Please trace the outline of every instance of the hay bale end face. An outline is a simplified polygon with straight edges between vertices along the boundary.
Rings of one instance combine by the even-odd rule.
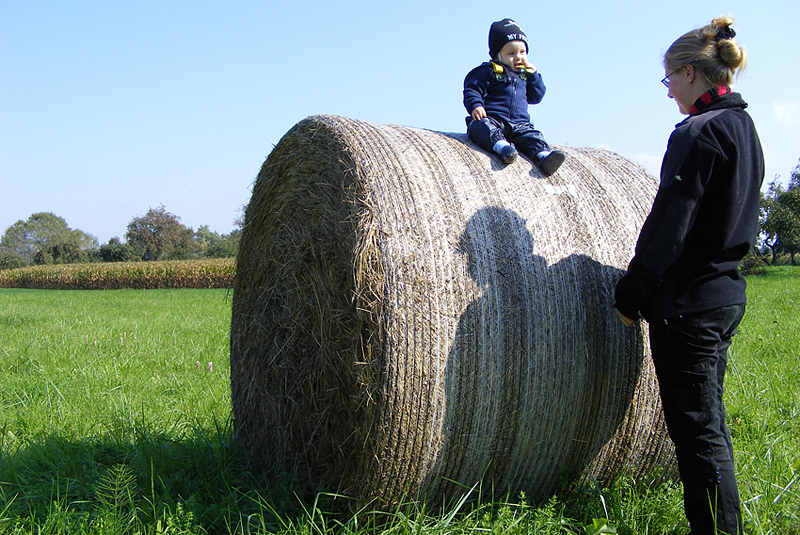
[[[299,123],[284,136],[261,167],[246,213],[234,285],[231,343],[232,400],[236,435],[253,460],[270,473],[291,473],[307,491],[332,490],[379,509],[416,497],[437,501],[453,499],[482,479],[498,488],[540,499],[551,496],[565,476],[573,481],[589,475],[605,482],[623,474],[637,477],[672,464],[672,450],[661,417],[660,402],[643,329],[624,329],[613,314],[613,287],[632,254],[634,242],[658,186],[640,167],[613,153],[597,149],[559,147],[569,155],[559,172],[546,179],[524,157],[506,167],[462,136],[327,116],[314,116]]]

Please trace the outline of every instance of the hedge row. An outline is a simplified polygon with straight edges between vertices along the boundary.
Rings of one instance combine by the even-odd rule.
[[[75,289],[84,290],[133,288],[138,289],[185,288],[231,288],[235,270],[234,258],[218,259],[175,261],[75,264],[33,266],[16,269],[0,271],[0,288],[57,289]]]

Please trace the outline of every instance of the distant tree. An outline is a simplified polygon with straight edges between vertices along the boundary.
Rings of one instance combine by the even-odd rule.
[[[788,218],[789,222],[787,232],[784,241],[784,251],[791,255],[791,259],[792,265],[796,265],[795,255],[800,251],[800,162],[792,172],[790,178],[787,191],[781,198],[779,202],[784,209],[790,214]]]
[[[93,236],[82,231],[70,229],[63,217],[47,212],[34,213],[25,221],[19,220],[7,229],[0,241],[0,249],[6,253],[15,256],[27,265],[32,263],[37,253],[42,252],[46,257],[50,248],[59,246],[65,254],[67,249],[75,249],[85,252],[97,247],[97,239]]]
[[[241,231],[239,230],[235,230],[228,234],[222,234],[220,242],[208,248],[207,253],[207,257],[212,258],[235,258],[238,254]]]
[[[760,228],[763,238],[763,244],[770,250],[771,256],[771,262],[774,266],[777,257],[778,243],[778,230],[780,226],[778,223],[778,216],[775,202],[782,189],[778,176],[770,183],[766,194],[762,192],[760,199]]]
[[[222,258],[235,257],[238,250],[239,235],[240,231],[235,230],[230,234],[220,234],[209,229],[208,225],[201,225],[195,233],[195,239],[199,248],[200,256],[204,258]]]
[[[0,248],[0,270],[9,269],[14,269],[22,267],[26,265],[21,257],[10,251]]]
[[[783,189],[778,176],[770,183],[766,194],[762,195],[761,206],[761,228],[764,238],[764,243],[770,249],[772,257],[772,264],[775,263],[778,253],[790,254],[792,264],[796,263],[795,254],[800,252],[800,162],[792,172],[787,189]]]
[[[85,252],[95,250],[99,244],[98,239],[94,236],[77,229],[75,229],[70,231],[70,236],[67,242],[76,246],[81,250]]]
[[[40,250],[34,255],[33,264],[41,265],[46,264],[62,264],[83,263],[88,261],[89,257],[86,251],[82,250],[77,244],[69,241],[66,241],[47,246]]]
[[[99,258],[104,262],[124,262],[138,260],[139,258],[134,247],[126,243],[122,243],[117,236],[111,238],[107,244],[100,246],[97,253]]]
[[[742,274],[749,275],[762,275],[766,274],[766,267],[767,263],[766,258],[755,250],[754,250],[747,253],[742,260],[739,268]]]
[[[212,245],[219,241],[221,237],[217,232],[211,231],[208,225],[202,225],[194,232],[194,238],[198,246],[201,256],[205,256],[205,251]]]
[[[127,225],[126,242],[135,249],[139,257],[144,260],[155,260],[184,259],[192,257],[198,248],[194,238],[194,233],[192,229],[186,227],[180,222],[180,218],[166,211],[165,207],[162,205],[156,209],[150,208],[144,216],[136,217]]]
[[[218,243],[208,248],[206,253],[207,257],[220,258],[236,257],[238,253],[240,240],[245,222],[245,214],[247,209],[248,203],[244,202],[238,210],[237,216],[233,222],[235,228],[232,232],[221,236],[222,240]]]
[[[245,221],[245,215],[249,202],[244,202],[237,211],[238,213],[237,217],[234,220],[234,225],[237,229],[233,231],[239,234],[243,230]]]

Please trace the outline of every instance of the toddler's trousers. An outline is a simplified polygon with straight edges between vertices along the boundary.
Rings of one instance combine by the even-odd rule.
[[[499,141],[504,139],[514,145],[517,150],[533,161],[537,161],[538,153],[550,149],[541,132],[535,129],[531,123],[511,123],[499,120],[493,117],[487,117],[478,121],[468,119],[468,137],[481,148],[491,153],[495,144]]]

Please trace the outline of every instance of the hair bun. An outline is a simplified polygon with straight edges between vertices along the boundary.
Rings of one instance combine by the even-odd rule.
[[[694,64],[712,85],[731,85],[734,74],[738,74],[747,64],[747,55],[745,49],[739,45],[735,39],[736,33],[731,27],[735,21],[731,15],[716,17],[707,25],[688,32],[675,41],[669,48],[664,56],[664,65],[674,70],[679,67],[690,63]]]
[[[716,37],[721,40],[724,39],[733,39],[737,33],[733,29],[728,26],[722,26],[717,30]]]

